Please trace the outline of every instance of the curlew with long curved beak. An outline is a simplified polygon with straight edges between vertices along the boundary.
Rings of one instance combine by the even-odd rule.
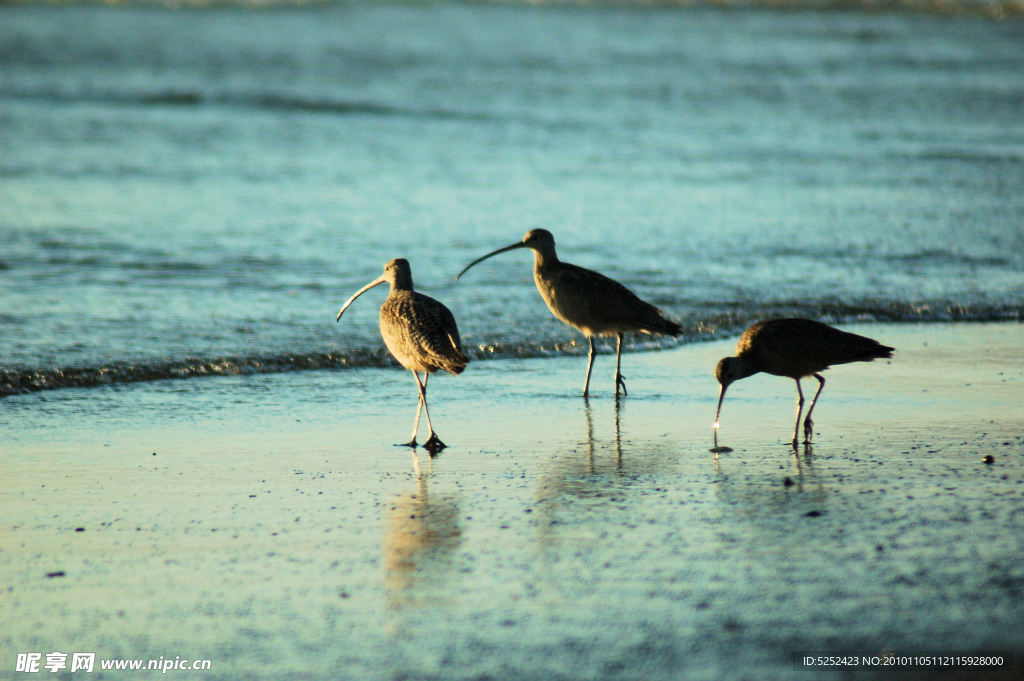
[[[813,376],[819,384],[807,412],[803,425],[805,445],[811,443],[813,432],[812,412],[826,381],[820,372],[835,364],[872,361],[877,358],[891,358],[894,349],[870,338],[843,331],[817,321],[798,318],[787,318],[762,321],[747,328],[738,340],[736,356],[723,358],[716,366],[715,375],[720,384],[720,393],[713,427],[715,444],[713,451],[730,451],[718,445],[717,437],[720,421],[720,415],[727,388],[734,382],[760,372],[792,378],[796,383],[798,394],[796,419],[792,447],[797,447],[804,398],[800,383],[802,377]]]
[[[437,300],[414,291],[409,263],[404,259],[394,259],[385,264],[382,275],[359,289],[343,304],[336,317],[337,322],[349,306],[360,296],[376,286],[386,283],[390,284],[390,292],[380,309],[380,332],[389,351],[403,367],[413,372],[419,391],[417,412],[411,440],[404,445],[415,448],[421,413],[425,413],[430,434],[424,446],[433,456],[446,446],[433,430],[426,398],[426,388],[429,375],[440,369],[457,376],[464,370],[470,359],[462,353],[461,341],[455,320],[450,310]],[[421,382],[419,371],[424,374]]]
[[[526,233],[521,241],[495,250],[471,262],[456,276],[456,280],[481,261],[508,251],[525,248],[534,251],[534,280],[540,294],[554,316],[583,333],[589,342],[588,364],[582,395],[588,397],[590,379],[595,353],[594,336],[613,336],[617,337],[615,384],[616,395],[626,392],[625,380],[621,373],[621,354],[624,332],[656,333],[676,336],[682,332],[680,325],[664,316],[660,310],[639,298],[623,285],[597,272],[560,261],[556,255],[554,236],[544,229],[535,229]]]

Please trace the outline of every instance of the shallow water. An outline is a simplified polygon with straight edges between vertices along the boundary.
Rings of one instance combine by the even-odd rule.
[[[0,393],[207,374],[386,364],[374,310],[385,292],[365,296],[337,326],[332,319],[342,301],[393,256],[410,259],[417,287],[450,306],[475,357],[581,352],[579,335],[550,316],[533,288],[528,255],[519,251],[481,264],[456,285],[452,277],[469,261],[541,224],[555,232],[562,258],[615,277],[685,324],[683,342],[736,331],[755,319],[783,313],[835,320],[1020,319],[1024,298],[1024,80],[1024,33],[1020,19],[892,13],[513,5],[352,3],[264,9],[3,5],[0,13]]]

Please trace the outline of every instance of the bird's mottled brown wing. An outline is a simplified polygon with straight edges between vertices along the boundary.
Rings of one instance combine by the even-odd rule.
[[[380,317],[381,331],[386,345],[398,361],[407,369],[419,371],[434,371],[440,369],[456,374],[461,373],[469,360],[461,351],[461,341],[454,317],[448,308],[434,299],[414,291],[397,291],[387,299],[381,309]]]
[[[665,318],[657,308],[641,299],[619,282],[597,272],[566,263],[558,263],[557,267],[539,273],[536,277],[538,288],[554,314],[567,323],[593,335],[610,334],[626,331],[643,331],[677,335],[680,331],[678,325]]]

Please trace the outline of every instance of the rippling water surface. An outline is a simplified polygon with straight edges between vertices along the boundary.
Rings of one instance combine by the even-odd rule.
[[[452,308],[471,353],[478,357],[580,352],[579,335],[550,316],[533,287],[529,254],[519,251],[489,260],[456,284],[453,277],[466,263],[540,225],[555,233],[561,258],[614,276],[685,324],[684,343],[735,331],[763,316],[789,314],[833,320],[1021,319],[1024,302],[1024,26],[1021,20],[919,13],[801,10],[355,3],[261,9],[3,5],[0,13],[0,393],[190,375],[366,365],[388,362],[375,326],[382,288],[366,296],[336,325],[338,305],[394,256],[410,259],[417,287]]]

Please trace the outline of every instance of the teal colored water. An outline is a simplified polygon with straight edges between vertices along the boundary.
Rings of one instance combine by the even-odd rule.
[[[376,297],[367,295],[336,325],[339,304],[395,257],[409,258],[417,287],[451,307],[471,355],[508,357],[579,351],[579,335],[550,316],[533,287],[528,254],[517,252],[484,262],[456,285],[454,275],[468,262],[540,225],[554,232],[563,259],[613,276],[684,324],[683,343],[737,330],[766,315],[798,315],[830,320],[1021,319],[1024,299],[1024,30],[1021,20],[916,13],[806,10],[355,3],[259,9],[3,5],[0,20],[0,393],[201,374],[368,365],[388,362],[376,329]]]

